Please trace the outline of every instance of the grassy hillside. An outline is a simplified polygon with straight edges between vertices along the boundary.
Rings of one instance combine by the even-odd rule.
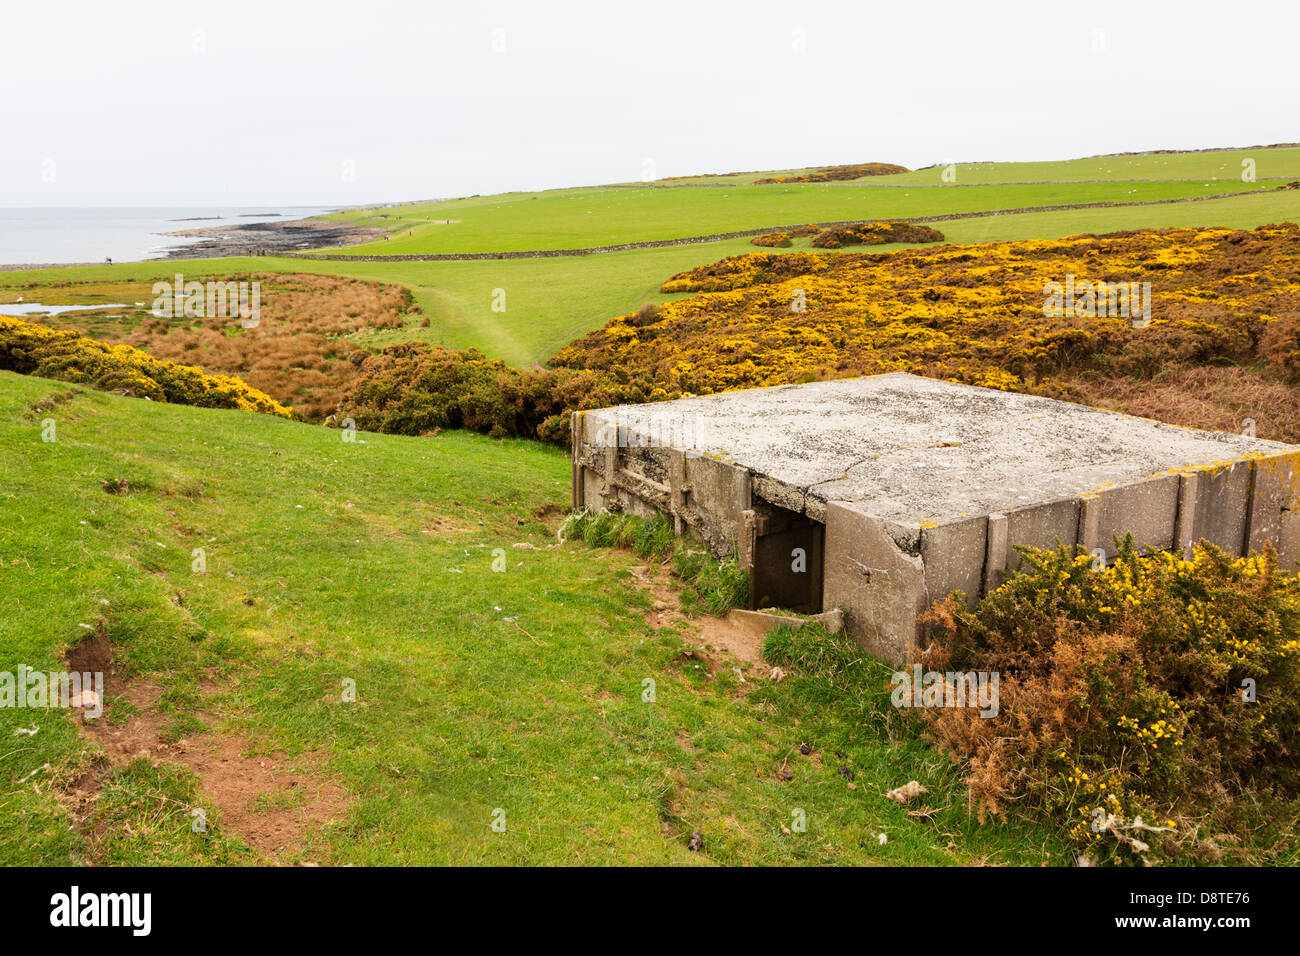
[[[1256,159],[1258,178],[1300,178],[1300,146],[1257,149],[1228,148],[1197,152],[1156,152],[1031,162],[962,162],[957,164],[957,183],[978,184],[1030,182],[1066,182],[1138,180],[1231,180],[1240,176],[1242,158]],[[657,181],[664,185],[722,185],[751,183],[762,178],[795,176],[810,173],[822,167],[806,167],[791,170],[738,172],[721,175],[682,176]],[[880,184],[937,184],[943,165],[928,165],[911,172],[858,180]]]
[[[678,629],[646,623],[651,597],[633,584],[631,555],[555,544],[550,509],[567,502],[568,458],[539,444],[452,433],[421,439],[366,435],[346,444],[340,432],[258,415],[150,403],[3,373],[0,382],[0,670],[59,669],[62,653],[102,627],[115,656],[101,736],[82,737],[68,711],[0,709],[0,864],[240,863],[264,860],[352,863],[866,863],[1067,862],[1070,856],[1047,830],[1021,825],[979,827],[967,814],[951,764],[890,720],[887,692],[859,700],[851,720],[826,704],[838,696],[834,675],[796,669],[780,684],[753,676],[742,685],[721,652],[712,679],[702,658],[686,656]],[[915,819],[880,795],[912,778],[928,785],[933,816]],[[247,767],[237,779],[268,784],[266,791],[231,793],[222,766]],[[807,814],[807,833],[785,833],[797,808]],[[45,418],[56,419],[57,441],[40,440]],[[192,832],[195,808],[207,812],[207,832]],[[346,679],[356,681],[356,702],[341,699]],[[653,704],[641,700],[647,678],[658,687]],[[490,829],[497,809],[505,810],[506,832]],[[204,549],[205,571],[194,572],[195,549]],[[151,733],[120,746],[141,725]],[[698,830],[704,851],[686,848]]]
[[[480,197],[367,212],[363,215],[337,214],[333,217],[394,230],[390,239],[348,248],[348,253],[393,255],[575,248],[716,234],[764,227],[822,221],[899,218],[1080,203],[1153,201],[1269,188],[1270,184],[1202,181],[1135,183],[1054,183],[958,189],[935,187],[904,189],[875,185],[876,180],[894,177],[870,177],[862,185],[790,184],[717,188],[608,187]]]
[[[12,302],[19,294],[34,302],[43,297],[30,284],[120,281],[148,283],[182,272],[193,278],[271,271],[346,276],[399,284],[409,289],[430,326],[366,332],[365,345],[376,346],[413,338],[455,348],[474,347],[522,368],[548,359],[568,342],[647,302],[672,300],[656,290],[668,276],[704,263],[755,250],[747,238],[693,245],[635,250],[580,257],[434,262],[345,262],[266,257],[125,264],[0,273],[0,302]],[[980,217],[936,224],[951,242],[969,243],[1034,238],[1057,238],[1085,232],[1101,233],[1124,229],[1204,225],[1250,228],[1266,223],[1300,219],[1300,190],[1270,190],[1258,194],[1199,202]],[[506,290],[505,312],[492,310],[495,289]],[[64,321],[88,324],[92,316],[69,316]],[[809,239],[799,239],[790,251],[807,250]],[[671,197],[704,190],[660,191]],[[962,190],[949,190],[944,195],[962,195]]]
[[[1227,149],[1202,152],[1164,152],[1103,156],[1059,161],[1019,162],[957,163],[954,180],[955,184],[974,184],[1148,180],[1198,180],[1224,183],[1241,180],[1244,159],[1254,159],[1256,179],[1288,180],[1300,177],[1300,146],[1267,149]],[[903,184],[932,184],[941,182],[942,165],[888,177],[888,182]]]

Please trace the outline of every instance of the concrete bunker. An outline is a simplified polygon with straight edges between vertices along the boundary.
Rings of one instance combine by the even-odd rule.
[[[1015,545],[1051,548],[1059,542],[1114,557],[1113,538],[1129,533],[1145,548],[1186,551],[1202,538],[1237,556],[1273,543],[1287,568],[1300,559],[1300,447],[1236,435],[1192,430],[1060,401],[895,373],[862,378],[723,393],[709,396],[575,413],[572,452],[574,508],[665,515],[720,557],[734,552],[750,576],[751,605],[815,613],[839,608],[850,633],[870,652],[898,661],[923,637],[918,618],[932,603],[959,589],[972,603],[997,585],[999,572],[1016,564]]]

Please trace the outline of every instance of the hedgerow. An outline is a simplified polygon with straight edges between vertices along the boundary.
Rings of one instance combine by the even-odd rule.
[[[208,374],[200,369],[159,360],[129,345],[107,345],[70,330],[56,330],[20,320],[0,317],[0,369],[86,385],[108,391],[119,391],[132,396],[170,403],[217,408],[234,408],[291,417],[292,411],[234,376]]]

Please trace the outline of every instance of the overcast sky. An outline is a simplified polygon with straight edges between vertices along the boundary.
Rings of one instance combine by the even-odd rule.
[[[886,2],[484,2],[168,0],[13,2],[0,12],[0,206],[254,204],[352,204],[634,180],[657,176],[870,161],[896,162],[913,167],[948,161],[1066,158],[1114,151],[1258,144],[1298,140],[1300,2],[1067,3],[890,0]]]

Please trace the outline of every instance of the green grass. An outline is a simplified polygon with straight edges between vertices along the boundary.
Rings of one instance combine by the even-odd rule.
[[[675,538],[670,521],[662,515],[647,518],[626,513],[608,512],[594,513],[583,510],[568,517],[560,531],[564,537],[582,541],[592,547],[616,547],[629,550],[643,559],[655,558],[670,564],[683,590],[680,596],[683,609],[694,615],[705,613],[721,616],[745,603],[749,592],[748,574],[740,568],[734,554],[719,561],[703,546],[686,538]]]
[[[344,249],[345,253],[394,255],[583,248],[638,241],[671,239],[809,222],[918,217],[942,214],[1081,203],[1150,201],[1267,188],[1267,184],[1215,181],[1128,183],[1056,183],[953,189],[930,186],[909,189],[872,185],[873,176],[861,185],[806,184],[699,188],[601,187],[478,197],[374,211],[335,214],[328,218],[393,229],[392,238]]]
[[[1300,178],[1300,147],[1282,147],[1273,149],[1229,149],[1206,152],[1160,153],[1125,156],[1107,156],[1056,161],[976,163],[957,163],[954,184],[969,185],[1009,183],[1150,180],[1189,180],[1214,182],[1224,185],[1241,182],[1242,160],[1254,159],[1256,180],[1288,180]],[[886,180],[892,184],[940,185],[944,166],[935,166],[908,173],[889,176]]]
[[[365,334],[365,344],[374,347],[414,338],[455,348],[473,347],[522,368],[548,359],[571,340],[649,302],[679,298],[658,293],[660,283],[674,273],[730,255],[761,251],[744,238],[710,243],[583,256],[527,259],[429,262],[336,262],[272,257],[137,263],[0,273],[0,297],[8,301],[20,293],[32,302],[37,295],[23,288],[30,282],[126,279],[151,282],[182,272],[188,277],[270,271],[342,275],[397,283],[409,288],[431,326]],[[1300,219],[1300,190],[1270,191],[1202,202],[981,217],[936,224],[951,241],[965,243],[1033,238],[1056,238],[1078,233],[1137,228],[1204,225],[1249,228],[1268,222]],[[495,289],[505,289],[505,312],[492,311]],[[810,239],[795,240],[793,251],[809,250]],[[661,190],[666,196],[711,190]],[[892,247],[872,247],[872,251],[886,251]]]
[[[1156,153],[1126,156],[1104,156],[1063,160],[1020,162],[964,162],[957,164],[958,184],[989,184],[1023,182],[1071,182],[1097,180],[1229,180],[1240,177],[1242,158],[1255,158],[1257,178],[1300,178],[1300,147],[1281,147],[1261,149],[1217,149],[1209,152]],[[758,179],[801,175],[819,170],[821,165],[788,170],[743,172],[718,176],[701,175],[656,181],[661,186],[748,184]],[[939,184],[943,166],[935,165],[909,173],[864,178],[854,182],[866,184]],[[890,161],[888,157],[875,157],[879,161]]]
[[[1091,209],[978,218],[938,224],[950,241],[960,243],[1018,240],[1028,238],[1057,238],[1084,233],[1098,234],[1131,229],[1191,227],[1223,227],[1247,229],[1267,223],[1300,220],[1300,190],[1289,190],[1215,200],[1150,207]]]
[[[388,863],[962,863],[977,859],[1030,864],[1067,859],[1052,833],[1030,825],[979,826],[967,815],[950,762],[909,734],[832,718],[802,681],[742,685],[726,666],[711,681],[687,659],[678,633],[645,624],[650,599],[631,584],[635,555],[574,544],[548,550],[556,537],[533,514],[568,501],[569,462],[562,452],[535,443],[448,432],[430,440],[366,434],[350,445],[335,431],[256,415],[155,404],[2,372],[0,392],[0,670],[59,669],[60,654],[103,617],[121,668],[164,687],[168,717],[185,733],[200,710],[216,728],[244,735],[261,749],[316,763],[352,796],[347,812],[283,862]],[[205,805],[191,774],[140,762],[105,774],[89,819],[77,826],[58,791],[95,769],[95,756],[67,712],[0,709],[0,864],[256,862],[259,858],[209,805],[207,835],[189,830],[190,808]],[[913,777],[931,787],[935,818],[915,821],[879,794]],[[807,811],[808,833],[783,834],[796,808]],[[37,415],[31,405],[70,390],[72,397]],[[103,481],[127,478],[131,494],[106,495]],[[57,442],[40,441],[43,417],[57,420]],[[357,703],[341,700],[345,677],[357,681]],[[192,571],[193,549],[206,549],[206,574]],[[685,848],[695,829],[705,834],[703,855]],[[507,811],[506,833],[489,828],[497,807]],[[837,771],[843,763],[859,774],[855,791]],[[783,783],[774,774],[787,760],[796,777]],[[655,702],[641,700],[647,678],[656,682]],[[806,740],[823,759],[796,754]],[[502,553],[508,570],[491,570]]]

